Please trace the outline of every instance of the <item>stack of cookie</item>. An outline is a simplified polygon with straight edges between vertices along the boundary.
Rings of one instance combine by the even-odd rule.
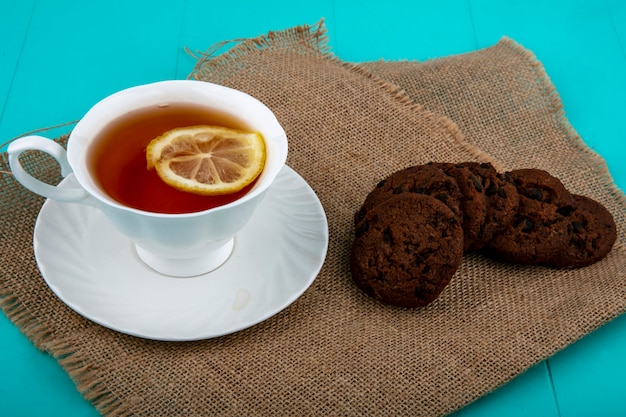
[[[368,195],[354,217],[355,237],[350,256],[350,266],[354,281],[364,292],[388,304],[405,307],[425,306],[435,300],[451,280],[461,262],[464,253],[481,250],[504,261],[528,265],[532,264],[558,268],[575,268],[590,265],[606,256],[616,240],[616,225],[610,212],[603,206],[590,198],[570,193],[559,179],[540,169],[522,169],[500,174],[490,163],[467,162],[463,163],[432,163],[410,167],[394,173],[381,181]]]

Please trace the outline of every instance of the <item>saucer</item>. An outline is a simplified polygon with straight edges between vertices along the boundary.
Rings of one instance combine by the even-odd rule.
[[[229,259],[216,271],[190,278],[177,278],[161,275],[145,265],[138,257],[131,241],[116,230],[102,212],[90,206],[46,200],[40,212],[34,230],[34,246],[36,261],[47,284],[64,303],[81,315],[108,328],[131,335],[154,340],[181,341],[208,339],[232,333],[262,322],[289,306],[311,285],[322,267],[328,246],[328,224],[322,205],[314,192],[302,177],[286,165],[279,174],[247,225],[235,237],[234,249]],[[59,186],[69,186],[76,182],[70,175]]]

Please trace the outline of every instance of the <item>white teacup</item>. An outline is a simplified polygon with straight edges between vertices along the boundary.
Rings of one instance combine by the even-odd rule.
[[[143,85],[123,90],[104,99],[91,108],[73,129],[68,140],[67,151],[51,140],[38,136],[23,137],[10,144],[8,150],[11,169],[16,179],[27,188],[42,196],[59,201],[85,204],[98,208],[108,217],[118,230],[133,241],[138,255],[148,266],[163,274],[182,277],[199,275],[215,269],[224,263],[233,251],[235,234],[244,227],[285,163],[288,149],[286,134],[270,109],[256,99],[240,91],[202,81],[176,80]],[[130,208],[116,201],[100,188],[89,168],[87,155],[94,138],[112,122],[131,111],[152,106],[164,106],[172,103],[193,104],[229,114],[263,135],[266,143],[267,158],[263,172],[250,191],[234,202],[204,211],[182,214],[161,214]],[[76,188],[60,187],[46,184],[31,176],[22,167],[17,157],[26,150],[41,150],[51,155],[59,162],[63,178],[73,174],[80,186]]]

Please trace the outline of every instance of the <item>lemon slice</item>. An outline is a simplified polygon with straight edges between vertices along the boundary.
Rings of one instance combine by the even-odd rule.
[[[152,140],[146,148],[147,169],[155,168],[160,178],[166,183],[179,190],[202,195],[220,195],[233,193],[241,190],[255,180],[263,170],[266,157],[265,143],[260,133],[244,131],[217,126],[199,125],[173,129]]]

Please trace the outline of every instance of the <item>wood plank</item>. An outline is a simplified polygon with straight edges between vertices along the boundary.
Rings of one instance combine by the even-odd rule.
[[[513,1],[499,7],[493,7],[493,2],[485,0],[472,0],[471,6],[475,19],[478,43],[487,47],[504,34],[514,39],[533,52],[542,63],[561,96],[568,119],[587,144],[605,158],[618,185],[626,189],[626,168],[622,160],[626,150],[622,138],[626,136],[626,127],[620,121],[623,117],[626,88],[626,61],[624,57],[623,43],[616,33],[617,22],[624,22],[624,8],[612,2],[607,10],[603,3],[585,0],[544,2],[539,0]],[[623,401],[626,385],[622,382],[626,364],[623,355],[626,342],[619,334],[624,334],[626,318],[620,317],[601,331],[594,333],[548,360],[560,415],[564,417],[585,415],[606,416],[626,414]],[[619,14],[610,16],[611,11]]]
[[[241,38],[250,38],[265,34],[270,31],[282,30],[288,28],[305,24],[312,25],[325,17],[327,26],[334,26],[333,17],[333,0],[322,0],[295,7],[294,3],[283,0],[269,0],[262,2],[246,2],[212,3],[201,0],[188,0],[184,11],[178,60],[177,78],[185,79],[197,61],[184,51],[185,47],[195,53],[204,51],[219,42]],[[229,48],[235,44],[228,44]]]
[[[605,0],[607,11],[610,21],[612,24],[612,29],[616,32],[622,51],[622,55],[626,56],[626,3],[622,0]]]
[[[450,0],[421,4],[398,2],[387,4],[366,1],[324,0],[300,7],[281,0],[219,4],[198,0],[170,4],[141,0],[131,2],[100,0],[85,3],[53,1],[36,3],[30,30],[10,30],[31,19],[27,9],[34,1],[0,5],[0,60],[6,50],[10,66],[0,65],[0,71],[17,71],[13,83],[0,84],[0,102],[6,98],[8,115],[0,116],[0,140],[36,128],[79,118],[95,101],[120,88],[161,79],[186,77],[195,62],[182,49],[202,50],[220,40],[257,35],[305,23],[313,24],[325,16],[333,50],[342,60],[357,61],[384,59],[424,59],[464,52],[493,44],[504,34],[512,37],[538,54],[561,93],[571,121],[587,141],[609,160],[612,171],[624,189],[626,175],[622,168],[623,145],[615,144],[626,132],[621,120],[625,95],[624,30],[626,23],[624,4],[618,0],[607,0],[607,8],[593,1],[511,1],[505,5],[486,0]],[[36,349],[0,314],[0,367],[17,378],[0,381],[0,398],[10,398],[2,404],[9,415],[52,415],[58,410],[60,415],[96,416],[52,358]],[[620,318],[550,360],[559,398],[563,398],[563,416],[573,416],[599,402],[584,395],[591,382],[606,391],[598,394],[607,410],[625,413],[619,400],[625,391],[618,378],[626,369],[621,357],[626,343],[619,335],[626,334],[626,319]],[[522,415],[557,416],[545,361],[498,390],[458,412],[457,416]],[[24,42],[24,56],[18,54],[21,38]],[[4,42],[6,30],[16,37]],[[607,25],[607,13],[612,23]]]
[[[35,4],[33,0],[28,1],[12,2],[0,2],[0,16],[2,16],[2,23],[0,26],[0,122],[2,119],[4,110],[15,72],[17,68],[22,50],[25,36],[28,30]]]
[[[423,60],[470,51],[476,48],[471,17],[465,0],[450,0],[431,2],[409,2],[401,1],[389,3],[380,3],[363,1],[337,0],[335,14],[336,28],[332,36],[335,53],[343,60],[355,62],[378,60]]]
[[[0,399],[2,403],[2,416],[93,417],[99,416],[92,404],[82,397],[67,373],[61,368],[51,356],[35,348],[31,343],[16,327],[12,325],[4,315],[0,313],[0,332],[2,343],[0,343],[0,367],[2,374],[0,381]]]
[[[567,1],[517,0],[495,7],[490,0],[471,0],[471,6],[475,21],[478,43],[482,46],[492,45],[503,35],[507,35],[532,51],[542,63],[563,100],[566,116],[585,142],[605,158],[617,183],[622,189],[626,188],[626,167],[621,157],[626,151],[626,147],[620,139],[625,136],[626,128],[620,121],[623,117],[623,101],[626,94],[626,60],[610,19],[603,3],[590,0]]]
[[[626,415],[626,357],[624,353],[626,346],[626,316],[620,316],[593,333],[586,336],[550,359],[550,366],[557,399],[562,417],[594,416],[603,417],[622,416]]]
[[[101,0],[90,2],[74,2],[70,5],[59,2],[38,2],[33,12],[29,30],[20,34],[15,30],[15,45],[24,44],[15,76],[9,92],[0,92],[0,96],[7,106],[0,123],[0,142],[27,131],[79,118],[98,100],[119,89],[132,85],[174,77],[180,18],[182,7],[179,3],[163,4],[155,8],[153,2],[147,0],[131,2]],[[0,315],[0,367],[9,378],[0,378],[0,396],[4,414],[18,416],[32,415],[92,417],[98,415],[93,406],[82,397],[69,377],[51,356],[36,349],[4,315]],[[10,18],[16,20],[30,18],[30,11],[15,9],[15,16],[0,13],[1,29]],[[174,25],[162,25],[173,19]],[[50,136],[58,135],[60,131],[53,131]],[[23,2],[12,2],[14,6]]]
[[[35,8],[30,27],[24,41],[24,50],[20,59],[19,70],[15,75],[0,128],[4,140],[30,130],[57,124],[80,118],[95,102],[120,89],[134,85],[165,79],[173,78],[176,74],[176,59],[178,52],[179,24],[182,13],[182,5],[176,2],[164,3],[157,7],[149,0],[126,2],[113,2],[106,0],[98,0],[91,2],[75,2],[69,5],[58,2],[39,2]],[[151,10],[148,16],[145,10]]]
[[[454,54],[468,52],[491,44],[479,45],[474,34],[474,18],[466,2],[452,1],[429,3],[404,4],[402,13],[391,7],[371,8],[361,7],[353,2],[344,1],[337,4],[337,31],[334,43],[335,51],[340,58],[351,61],[386,59],[395,59],[424,60]],[[545,361],[542,362],[493,393],[482,398],[453,414],[455,416],[497,416],[501,415],[520,416],[532,415],[552,417],[559,415]],[[361,22],[355,32],[354,25],[340,24],[341,18]],[[524,392],[525,396],[520,396],[519,392]],[[499,36],[493,43],[498,42]]]
[[[449,417],[486,417],[490,416],[525,417],[529,416],[538,417],[560,417],[554,397],[549,374],[546,368],[546,362],[544,361],[528,370],[497,390],[479,399],[462,409],[450,415]]]

